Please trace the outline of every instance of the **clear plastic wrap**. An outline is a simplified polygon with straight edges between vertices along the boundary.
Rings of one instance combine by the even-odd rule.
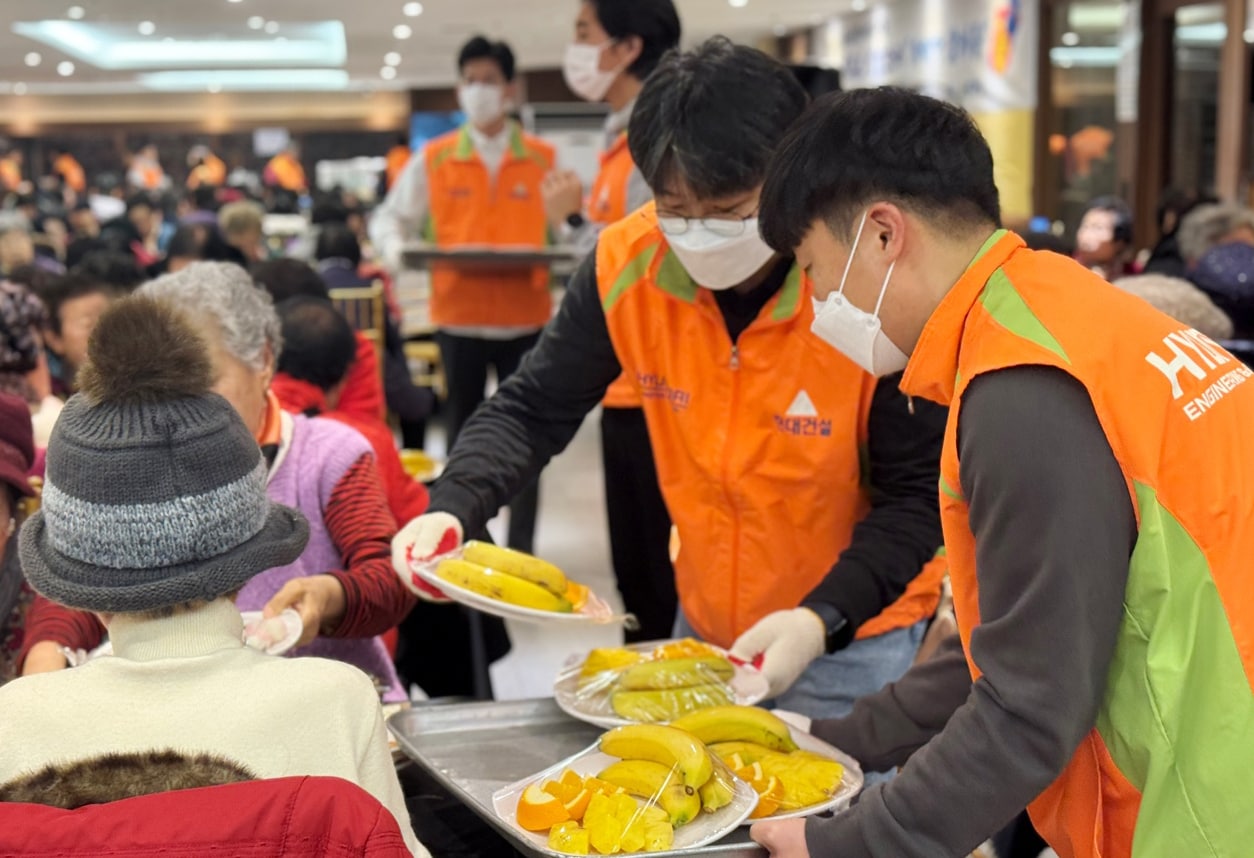
[[[618,648],[593,650],[584,657],[571,659],[559,674],[555,683],[555,695],[560,706],[573,716],[607,727],[633,723],[665,723],[697,710],[736,703],[751,704],[764,698],[768,690],[767,682],[754,667],[738,663],[719,648],[690,639],[680,641],[640,644]]]
[[[426,563],[412,566],[413,574],[457,602],[500,617],[528,622],[557,622],[607,624],[620,623],[630,629],[636,627],[637,621],[633,615],[616,613],[606,601],[586,586],[570,579],[556,565],[524,553],[478,541],[470,541],[451,552],[439,556]]]

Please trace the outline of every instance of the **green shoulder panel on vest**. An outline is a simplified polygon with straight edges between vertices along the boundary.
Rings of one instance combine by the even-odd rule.
[[[935,552],[934,558],[943,558],[947,557],[947,548],[944,544]]]
[[[773,321],[783,321],[789,319],[797,310],[802,290],[802,273],[799,265],[794,264],[790,270],[779,294],[777,302],[771,317]]]
[[[988,238],[977,252],[970,265],[973,265],[989,252],[1009,231],[1005,229],[998,229]]]
[[[616,278],[609,291],[603,300],[603,309],[607,314],[621,297],[634,285],[644,278],[658,253],[661,243],[657,241],[646,246],[628,261]]]
[[[1097,729],[1119,770],[1143,795],[1131,853],[1136,858],[1170,855],[1235,856],[1254,853],[1254,816],[1251,812],[1251,786],[1254,782],[1254,694],[1207,560],[1194,538],[1159,500],[1153,488],[1137,483],[1135,487],[1140,516],[1138,537],[1131,560],[1122,621]]]
[[[470,128],[468,124],[462,126],[459,130],[456,145],[452,151],[456,158],[460,160],[469,160],[474,156],[475,150],[473,140],[470,133]]]
[[[668,247],[659,267],[656,279],[656,285],[664,291],[682,301],[691,303],[696,300],[699,288],[697,284],[672,250]]]
[[[961,502],[965,502],[961,494],[949,484],[943,475],[939,479],[939,489],[941,493],[953,500]]]
[[[1016,289],[1008,276],[999,268],[990,277],[979,299],[985,310],[1003,327],[1011,333],[1057,355],[1064,362],[1070,365],[1070,360],[1060,344],[1030,308]]]

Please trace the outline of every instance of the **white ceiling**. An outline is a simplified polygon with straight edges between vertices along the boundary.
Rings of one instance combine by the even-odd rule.
[[[63,51],[14,30],[16,24],[53,20],[68,22],[71,6],[81,6],[84,15],[73,27],[86,27],[96,35],[165,45],[167,55],[183,41],[212,40],[236,41],[245,50],[244,40],[266,39],[295,41],[313,32],[325,34],[329,29],[309,27],[314,23],[342,22],[347,54],[342,64],[331,50],[316,62],[290,61],[283,68],[311,69],[320,64],[321,83],[313,82],[306,88],[392,89],[450,84],[454,79],[456,49],[475,32],[510,41],[522,68],[556,67],[571,33],[579,0],[423,0],[421,16],[407,17],[403,0],[69,0],[0,0],[0,92],[62,93],[147,91],[152,85],[142,75],[163,69],[180,68],[180,56],[161,61],[162,47],[145,48],[146,69],[121,69],[128,64],[126,49]],[[737,8],[728,0],[677,0],[688,45],[720,32],[738,41],[753,42],[774,32],[813,25],[848,9],[849,0],[751,0]],[[244,87],[277,90],[298,87],[289,74],[285,83],[282,76],[243,79]],[[394,51],[402,56],[394,80],[381,78],[385,55]],[[399,23],[412,27],[412,37],[398,40],[392,31]],[[226,75],[212,86],[233,89],[239,82],[238,72],[234,79]],[[183,72],[208,69],[203,60],[181,64]],[[268,30],[248,27],[254,15],[271,22]],[[220,67],[257,68],[258,63],[223,61]],[[75,71],[68,77],[58,74],[59,64],[72,61]],[[40,54],[38,66],[29,66],[25,60],[32,51]],[[347,84],[335,83],[347,73]]]

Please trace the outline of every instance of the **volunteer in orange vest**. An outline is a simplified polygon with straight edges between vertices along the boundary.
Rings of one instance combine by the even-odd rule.
[[[546,178],[543,189],[551,229],[563,242],[574,245],[582,256],[593,251],[600,231],[651,200],[653,194],[631,158],[625,130],[644,81],[666,52],[679,46],[681,24],[672,0],[587,0],[581,3],[575,25],[575,41],[567,48],[563,74],[570,89],[586,101],[605,102],[612,110],[605,124],[605,148],[600,157],[601,167],[586,199],[581,181],[574,171],[556,170]],[[639,629],[625,633],[628,642],[656,640],[670,635],[677,606],[673,567],[669,555],[670,519],[660,492],[640,397],[633,380],[624,375],[610,387],[602,404],[601,435],[607,512],[613,567],[626,608],[639,619]]]
[[[297,194],[306,194],[309,189],[306,173],[300,159],[300,146],[295,140],[290,140],[287,145],[268,162],[263,171],[263,182],[268,187],[276,187]]]
[[[546,245],[548,236],[540,185],[555,163],[554,147],[528,134],[508,115],[518,101],[514,54],[508,45],[476,36],[460,49],[458,99],[467,121],[464,127],[429,142],[407,167],[371,221],[371,238],[389,267],[398,268],[403,241],[421,233],[438,246],[480,245],[509,247]],[[502,382],[515,371],[551,315],[550,276],[547,266],[516,268],[476,268],[445,263],[432,265],[431,319],[436,326],[446,376],[449,447],[453,449],[468,418],[484,399],[489,367]],[[538,495],[535,482],[503,500],[510,501],[509,544],[521,550],[532,550]]]
[[[75,194],[77,198],[86,193],[87,187],[85,172],[82,166],[68,150],[62,149],[52,149],[52,174],[59,177],[65,186]]]
[[[678,626],[750,660],[758,658],[778,704],[813,715],[841,716],[860,697],[903,675],[915,656],[926,621],[936,609],[943,568],[929,562],[941,543],[935,486],[945,411],[922,401],[911,407],[892,379],[880,381],[812,336],[811,286],[791,255],[774,253],[757,235],[757,199],[769,156],[806,104],[806,95],[788,68],[760,52],[715,38],[694,52],[668,55],[645,84],[628,128],[632,152],[657,201],[607,229],[571,282],[561,310],[523,366],[467,426],[441,480],[433,488],[431,513],[406,525],[392,545],[398,574],[422,596],[410,567],[479,528],[507,498],[564,448],[611,382],[625,369],[641,391],[662,490],[676,527],[676,577],[682,613]]]
[[[23,188],[24,181],[23,170],[24,156],[22,150],[15,148],[10,148],[0,155],[0,192],[7,192],[16,193]]]
[[[202,187],[219,188],[225,186],[228,172],[226,164],[210,150],[208,146],[199,144],[190,149],[188,155],[189,174],[186,182],[188,190],[195,190]]]
[[[795,254],[813,278],[819,307],[813,333],[876,375],[904,371],[902,390],[950,406],[938,492],[961,642],[974,680],[967,702],[891,783],[865,793],[853,810],[830,819],[760,824],[752,834],[777,857],[964,856],[1027,804],[1036,828],[1062,858],[1250,855],[1254,832],[1249,800],[1254,769],[1254,481],[1252,372],[1205,337],[1058,255],[1028,251],[1020,238],[1001,229],[992,157],[972,119],[960,109],[901,89],[848,92],[817,104],[776,154],[762,198],[762,231],[773,248]]]
[[[390,190],[396,183],[412,156],[410,144],[408,135],[401,134],[397,139],[394,145],[388,152],[386,156],[386,188]]]
[[[132,188],[143,191],[153,191],[162,189],[169,183],[165,172],[160,163],[158,149],[155,144],[147,144],[132,156],[127,175],[127,182]]]

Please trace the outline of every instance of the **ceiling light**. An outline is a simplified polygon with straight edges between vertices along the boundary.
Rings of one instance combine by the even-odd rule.
[[[748,0],[728,0],[729,5],[735,8],[742,8],[748,5]]]
[[[201,70],[166,70],[143,73],[136,76],[137,83],[149,90],[172,92],[190,92],[203,93],[211,85],[219,87],[221,92],[242,91],[326,91],[347,89],[349,82],[348,73],[341,69],[280,69],[246,68],[206,72]]]
[[[157,26],[151,21],[141,21],[138,25],[137,29],[140,34],[146,36],[154,34]]]
[[[73,63],[69,61],[61,61],[57,67],[57,73],[62,76],[65,77],[71,76],[75,71],[75,67]]]
[[[235,4],[237,4],[243,2],[243,0],[228,0],[228,2]]]
[[[391,80],[395,78],[397,74],[396,68],[389,66],[383,66],[380,71],[380,77],[385,80]]]
[[[13,93],[19,96],[23,95],[27,92],[27,88],[26,84],[22,82],[14,83],[13,89]]]
[[[385,53],[384,60],[385,65],[390,66],[397,66],[401,63],[402,59],[401,55],[397,52],[393,51],[386,54]]]
[[[247,25],[250,29],[259,30],[265,26],[265,19],[260,16],[252,16],[247,21]]]
[[[85,11],[83,7],[79,6],[71,6],[67,11],[67,17],[72,20],[81,20],[85,15]]]
[[[418,17],[423,13],[424,8],[421,2],[408,2],[403,7],[403,13],[409,17]]]
[[[1079,34],[1074,32],[1066,32],[1061,37],[1062,44],[1068,46],[1075,46],[1079,44],[1080,40]]]
[[[41,64],[42,56],[37,52],[30,52],[25,55],[25,64],[29,67],[35,67]]]
[[[412,35],[412,29],[409,25],[403,24],[398,24],[393,29],[393,36],[399,40],[404,40],[410,38]]]
[[[269,34],[274,34],[278,33],[280,26],[277,21],[269,21],[264,26],[264,31]]]
[[[853,0],[851,7],[854,12],[864,12],[867,8],[867,0]]]

